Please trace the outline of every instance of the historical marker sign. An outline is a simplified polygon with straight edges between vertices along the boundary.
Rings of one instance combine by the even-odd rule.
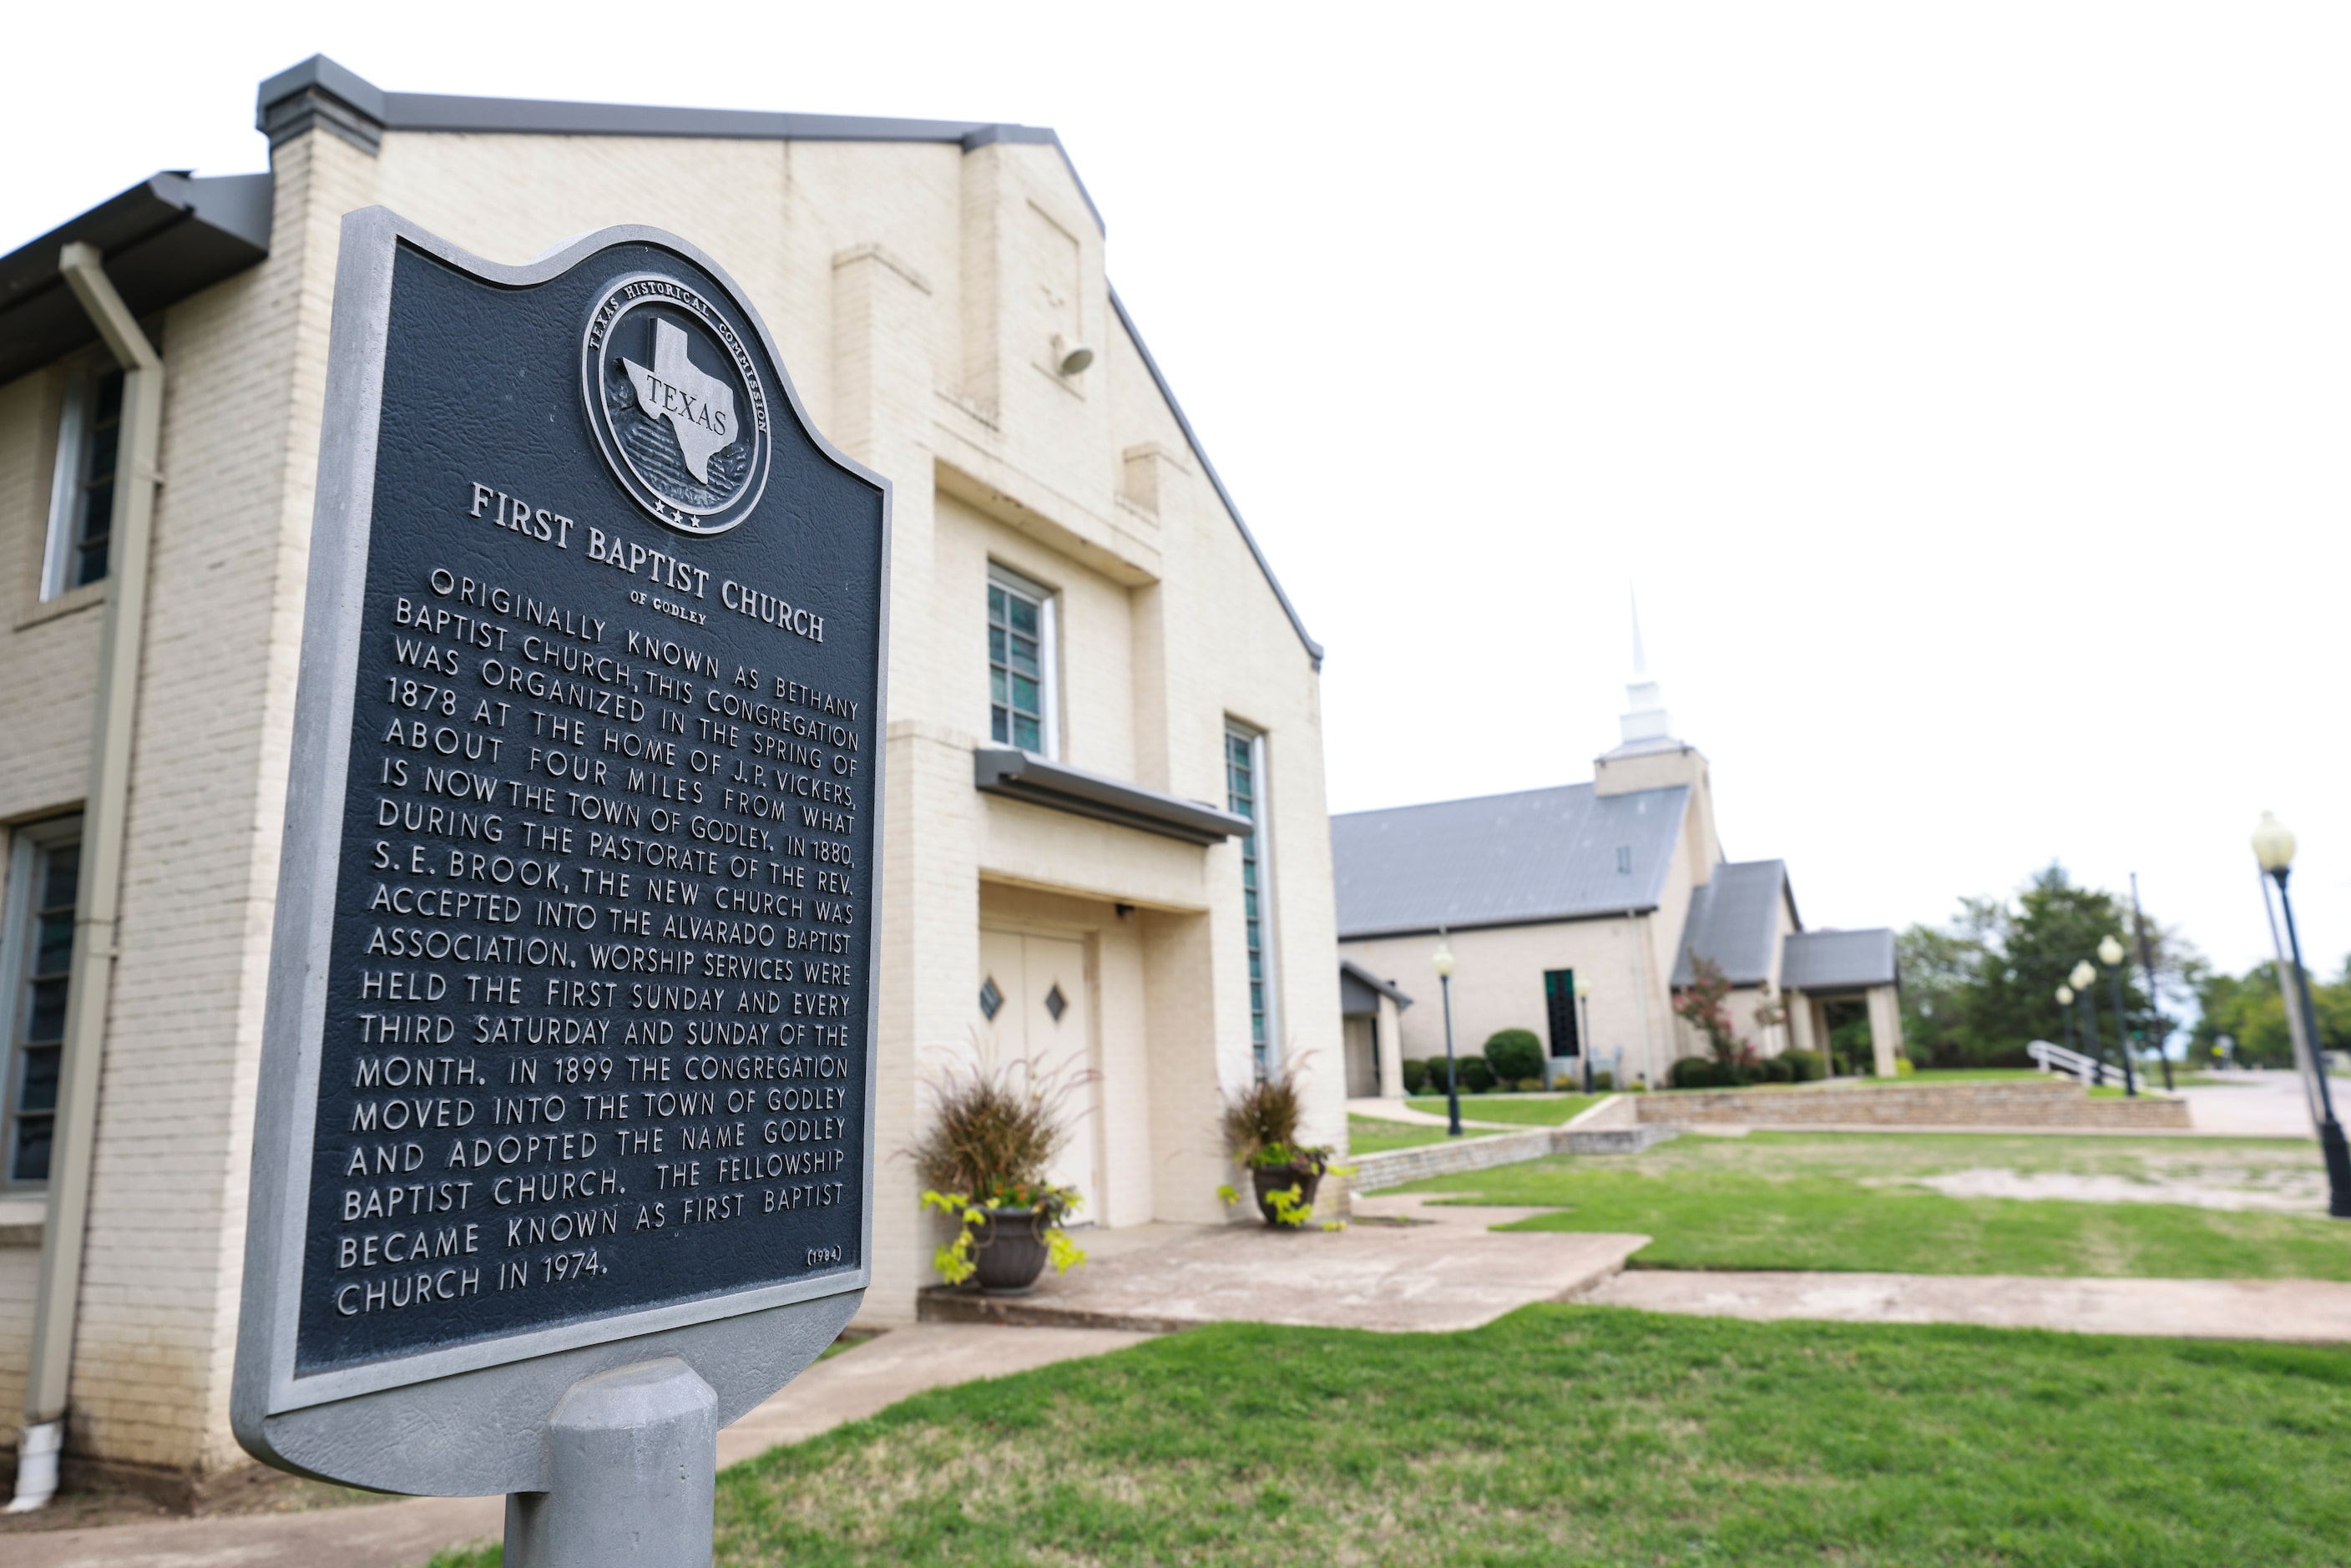
[[[728,1406],[764,1396],[844,1317],[869,1278],[874,943],[888,538],[887,483],[833,451],[806,421],[767,329],[717,266],[673,235],[609,229],[521,269],[480,263],[377,208],[345,221],[259,1112],[235,1416],[246,1446],[277,1462],[402,1490],[529,1490],[521,1455],[550,1389],[633,1355],[685,1354]],[[392,1418],[507,1402],[506,1458],[440,1464],[371,1458],[387,1393],[431,1386]]]

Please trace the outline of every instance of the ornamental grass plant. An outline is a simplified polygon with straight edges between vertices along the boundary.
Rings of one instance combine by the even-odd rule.
[[[1071,1124],[1071,1101],[1093,1075],[1025,1058],[997,1062],[973,1061],[942,1070],[925,1085],[932,1107],[922,1134],[909,1152],[925,1186],[989,1207],[1039,1207],[1064,1213],[1071,1201],[1065,1189],[1051,1186],[1045,1179],[1049,1166],[1069,1140]]]
[[[1286,1062],[1226,1100],[1221,1124],[1228,1153],[1249,1167],[1277,1167],[1303,1163],[1320,1166],[1332,1152],[1326,1147],[1308,1147],[1300,1144],[1300,1129],[1303,1117],[1303,1104],[1295,1075],[1297,1062]]]

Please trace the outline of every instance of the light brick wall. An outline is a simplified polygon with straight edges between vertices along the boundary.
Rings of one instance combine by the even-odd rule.
[[[226,1427],[252,1115],[340,216],[378,202],[491,259],[519,262],[583,230],[622,222],[671,227],[712,253],[762,311],[819,428],[893,480],[893,595],[880,965],[872,1321],[908,1321],[930,1250],[908,1163],[886,1157],[914,1140],[919,1049],[961,1037],[974,1016],[982,896],[1050,896],[1093,934],[1111,1217],[1215,1218],[1217,1099],[1249,1071],[1237,848],[1196,848],[976,794],[970,749],[985,729],[984,566],[998,558],[1061,591],[1066,753],[1080,765],[1221,804],[1221,734],[1229,714],[1269,732],[1279,977],[1288,1044],[1311,1060],[1314,1132],[1338,1136],[1343,1091],[1316,672],[1108,306],[1102,236],[1053,148],[391,134],[374,158],[321,132],[280,148],[273,252],[266,263],[172,308],[164,331],[169,378],[148,636],[134,747],[121,959],[111,1001],[68,1447],[125,1464],[200,1474],[240,1460]],[[85,786],[98,612],[39,616],[34,600],[58,378],[45,371],[0,388],[0,822],[76,804]],[[0,1248],[0,1397],[22,1384],[23,1310],[36,1253]],[[1094,346],[1094,368],[1064,379],[1049,363],[1052,330]]]

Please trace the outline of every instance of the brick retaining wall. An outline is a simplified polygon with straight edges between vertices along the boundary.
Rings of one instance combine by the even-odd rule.
[[[2091,1099],[2085,1088],[2070,1079],[2045,1078],[1947,1083],[1864,1082],[1743,1090],[1687,1091],[1634,1096],[1641,1124],[1660,1125],[1724,1124],[1757,1126],[1923,1127],[1928,1126],[2187,1129],[2190,1124],[2187,1103],[2144,1093],[2136,1099]]]
[[[1475,1170],[1544,1157],[1552,1153],[1555,1129],[1539,1128],[1521,1134],[1505,1134],[1457,1140],[1348,1157],[1355,1174],[1348,1180],[1351,1190],[1360,1193],[1391,1187],[1426,1177]]]

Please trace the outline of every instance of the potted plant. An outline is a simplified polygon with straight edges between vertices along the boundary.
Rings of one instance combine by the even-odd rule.
[[[934,1265],[951,1285],[972,1284],[987,1295],[1020,1295],[1030,1291],[1049,1261],[1061,1273],[1085,1260],[1062,1226],[1081,1200],[1076,1189],[1048,1182],[1045,1171],[1068,1137],[1060,1105],[1075,1084],[1024,1061],[996,1068],[977,1064],[948,1071],[932,1085],[934,1113],[911,1153],[925,1187],[922,1207],[947,1214],[956,1222],[956,1235],[934,1256]]]
[[[1267,1224],[1278,1229],[1300,1229],[1311,1215],[1321,1179],[1331,1168],[1332,1148],[1300,1142],[1302,1106],[1290,1063],[1267,1075],[1227,1101],[1222,1124],[1228,1152],[1249,1170],[1257,1205]]]

